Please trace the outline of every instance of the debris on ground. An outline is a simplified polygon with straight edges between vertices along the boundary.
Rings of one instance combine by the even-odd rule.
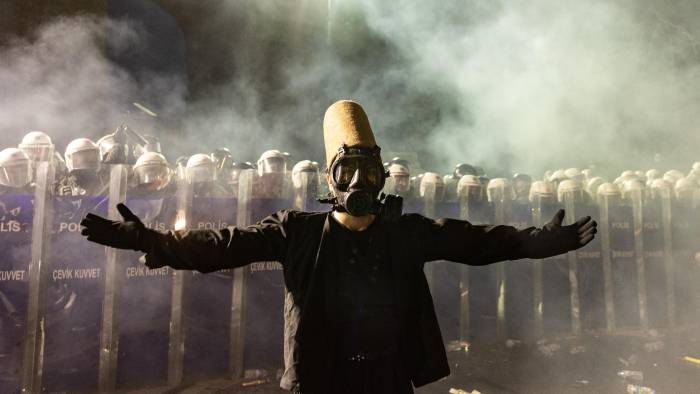
[[[468,342],[455,340],[448,343],[446,347],[448,352],[455,352],[460,351],[469,352],[470,345]]]
[[[642,381],[643,379],[643,373],[642,371],[622,370],[617,373],[618,377],[628,380]]]
[[[627,387],[627,393],[630,394],[656,394],[656,391],[653,389],[648,387],[630,384],[628,384]]]

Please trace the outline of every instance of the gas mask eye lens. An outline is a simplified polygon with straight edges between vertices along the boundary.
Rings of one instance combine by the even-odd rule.
[[[345,185],[350,183],[358,167],[357,162],[353,160],[344,160],[339,162],[335,169],[334,173],[334,177],[337,184],[341,185]]]

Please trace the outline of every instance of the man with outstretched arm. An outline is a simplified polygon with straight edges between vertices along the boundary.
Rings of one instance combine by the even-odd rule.
[[[148,268],[169,267],[207,272],[242,266],[257,261],[278,261],[282,263],[285,284],[289,292],[285,302],[285,371],[281,383],[282,388],[305,394],[346,393],[412,393],[413,389],[449,375],[449,368],[423,267],[426,262],[443,259],[472,266],[525,258],[545,258],[580,248],[593,240],[597,224],[587,216],[568,226],[562,226],[564,211],[559,211],[545,227],[520,229],[502,225],[473,225],[466,221],[450,219],[432,219],[416,214],[399,214],[390,198],[379,199],[387,175],[366,114],[360,104],[343,99],[330,106],[324,117],[324,136],[326,148],[327,178],[331,192],[332,211],[324,212],[279,211],[251,226],[211,230],[183,230],[163,232],[147,228],[123,204],[117,205],[124,221],[111,221],[89,213],[82,223],[88,240],[112,247],[143,251]]]

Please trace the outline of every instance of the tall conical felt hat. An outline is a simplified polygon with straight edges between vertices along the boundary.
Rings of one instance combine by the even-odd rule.
[[[365,147],[370,148],[376,146],[375,139],[367,116],[363,108],[358,103],[348,100],[340,100],[331,105],[325,113],[323,126],[327,165],[329,166],[338,152],[338,149],[344,145],[351,147]]]

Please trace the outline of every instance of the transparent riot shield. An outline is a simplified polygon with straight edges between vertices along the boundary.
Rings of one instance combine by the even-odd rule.
[[[673,254],[674,266],[676,309],[676,322],[680,325],[685,326],[696,324],[700,321],[700,302],[698,289],[700,281],[700,249],[698,239],[700,239],[700,209],[690,201],[675,199],[673,203]]]
[[[549,289],[553,285],[545,282],[545,278],[549,278],[551,269],[557,263],[550,260],[552,259],[539,259],[532,262],[532,273],[533,283],[531,311],[532,309],[534,335],[537,339],[543,337],[545,333],[545,306],[548,316],[553,315],[550,311],[551,304],[549,290],[547,290],[547,302],[545,302],[545,288]],[[531,193],[532,211],[532,225],[538,227],[542,227],[555,213],[559,208],[553,193],[553,187],[546,184],[539,185],[544,189],[551,188],[551,190],[540,190],[536,193]],[[547,324],[547,334],[551,326]],[[546,271],[548,275],[544,275]]]
[[[633,238],[634,257],[636,273],[637,295],[638,304],[639,324],[644,330],[649,327],[648,306],[648,300],[646,276],[646,267],[644,251],[644,216],[643,203],[644,191],[639,183],[635,182],[625,183],[623,196],[632,210]]]
[[[51,189],[54,179],[55,169],[49,162],[41,162],[36,169],[36,185],[34,197],[34,212],[32,224],[31,257],[29,268],[29,291],[27,303],[26,328],[25,335],[22,368],[22,392],[38,392],[42,387],[42,380],[44,368],[44,355],[46,340],[46,301],[48,290],[48,276],[50,268],[46,263],[50,255],[50,236],[53,224],[53,200],[51,196]]]
[[[467,178],[463,178],[465,182],[460,181],[457,193],[459,208],[459,219],[468,221],[474,224],[479,224],[487,221],[486,216],[487,211],[481,183],[474,177],[473,179]],[[471,327],[473,317],[471,311],[474,295],[472,291],[471,272],[479,267],[472,267],[465,265],[459,265],[459,339],[462,341],[468,341],[473,334]]]
[[[247,286],[247,267],[242,267],[234,269],[233,276],[233,287],[231,297],[231,316],[229,366],[229,376],[235,380],[242,378],[244,371],[244,360],[246,325],[245,317],[247,312],[245,298]],[[237,226],[242,227],[251,224],[251,203],[253,196],[253,190],[254,170],[242,170],[239,176],[238,193]]]
[[[533,280],[533,260],[524,259],[504,264],[506,288],[505,293],[505,329],[507,338],[530,339],[534,337],[534,315],[532,306],[534,301]],[[532,207],[530,203],[516,201],[512,201],[507,211],[506,224],[521,229],[532,226]]]
[[[180,385],[183,379],[183,366],[185,347],[185,335],[183,321],[183,294],[185,285],[185,281],[190,275],[189,271],[179,270],[174,270],[172,274],[171,294],[170,303],[170,318],[168,350],[167,385],[172,388]],[[191,223],[192,203],[193,193],[191,184],[187,182],[185,177],[178,177],[175,196],[176,200],[175,205],[176,209],[175,216],[175,220],[173,226],[175,230],[184,230]]]
[[[437,188],[435,182],[426,182],[421,185],[423,205],[422,210],[423,215],[429,218],[435,219],[437,212]],[[435,285],[434,282],[434,262],[426,262],[424,270],[428,285],[432,293]]]
[[[609,224],[612,280],[613,284],[612,289],[615,316],[614,321],[615,328],[623,328],[638,327],[640,322],[636,265],[635,258],[634,225],[632,207],[628,205],[621,205],[609,206],[608,216]]]
[[[119,329],[119,348],[116,375],[116,388],[165,385],[167,381],[168,351],[171,312],[172,276],[173,270],[168,267],[150,270],[139,260],[143,253],[132,251],[125,251],[121,256],[118,267],[122,280],[120,303],[117,316]],[[140,218],[147,227],[162,231],[171,229],[175,221],[176,211],[176,198],[170,192],[155,192],[148,194],[141,194],[127,197],[126,204],[130,210]]]
[[[506,283],[506,270],[504,261],[499,263],[489,265],[483,268],[491,271],[492,280],[495,281],[494,286],[494,292],[479,294],[480,297],[490,298],[495,297],[495,334],[500,340],[506,337],[506,292],[507,288]],[[492,214],[491,223],[498,225],[503,225],[507,224],[510,213],[512,198],[512,191],[511,186],[505,178],[495,178],[490,181],[487,187],[487,193],[489,202],[492,209]]]
[[[570,312],[571,330],[574,335],[578,335],[581,331],[580,310],[580,302],[578,270],[578,257],[576,251],[571,251],[567,253],[568,273],[570,308]],[[559,186],[560,203],[563,203],[566,213],[564,226],[573,224],[578,216],[576,209],[577,202],[576,197],[576,191],[572,188],[562,188],[569,183],[575,186],[575,181],[564,181]]]
[[[462,278],[462,294],[468,296],[469,334],[472,339],[487,339],[496,337],[496,323],[498,307],[498,292],[496,270],[490,266],[468,266],[461,273],[469,278]],[[481,197],[468,205],[468,219],[474,224],[483,224],[494,223],[494,208]],[[463,203],[461,208],[462,214],[459,216],[464,216],[465,204]],[[464,289],[464,283],[468,283],[468,289]],[[462,308],[466,305],[463,299]]]
[[[667,267],[665,263],[666,256],[665,251],[664,207],[670,201],[659,194],[658,198],[650,198],[643,202],[643,247],[645,270],[645,277],[648,302],[648,322],[650,327],[665,327],[667,322],[667,292],[673,290],[667,287],[666,275]]]
[[[119,350],[119,322],[118,317],[121,289],[123,281],[120,272],[120,261],[125,252],[114,248],[106,248],[106,261],[104,267],[103,292],[101,326],[99,345],[99,364],[98,387],[101,392],[109,392],[114,389],[116,382],[117,359]],[[110,167],[109,192],[108,217],[113,220],[123,220],[116,207],[117,204],[126,200],[128,176],[131,169],[129,165],[123,164],[115,164]]]
[[[541,260],[541,281],[542,285],[541,302],[543,331],[545,336],[550,336],[570,333],[572,329],[571,290],[569,274],[569,263],[567,254],[563,254]],[[543,221],[545,225],[562,206],[555,203],[542,205],[540,213],[542,222]]]
[[[281,263],[276,261],[258,261],[245,267],[246,285],[244,292],[245,313],[244,318],[244,376],[254,377],[280,378],[283,365],[283,348],[285,286]],[[288,193],[280,193],[276,178],[258,178],[256,191],[251,202],[251,222],[255,223],[276,212],[283,209],[289,209],[293,207],[293,196]]]
[[[32,244],[34,208],[34,196],[31,190],[24,193],[20,192],[0,195],[0,334],[0,392],[19,392],[21,387],[23,349],[27,327],[30,282],[29,278]],[[44,172],[43,176],[49,175]]]
[[[229,371],[231,320],[232,299],[234,278],[232,269],[228,269],[204,274],[194,271],[186,272],[182,300],[182,320],[184,335],[183,377],[185,381],[227,376]],[[238,200],[231,197],[221,197],[199,196],[195,194],[192,199],[192,206],[188,224],[188,229],[221,229],[237,223]]]
[[[438,261],[436,262],[431,262],[433,279],[435,285],[431,290],[435,310],[442,333],[443,341],[448,342],[460,339],[460,273],[463,265],[446,261]],[[453,218],[458,219],[460,211],[458,203],[453,201],[442,201],[437,204],[435,212],[436,216],[440,218]]]
[[[578,288],[579,292],[580,322],[582,330],[597,330],[604,329],[606,325],[605,280],[604,267],[601,248],[601,240],[596,236],[590,243],[583,248],[576,251]],[[575,206],[576,216],[574,220],[584,216],[589,216],[594,220],[599,221],[600,217],[598,206],[589,200],[585,200]]]
[[[80,233],[80,221],[90,212],[103,216],[107,215],[109,197],[102,195],[92,196],[69,196],[57,197],[53,199],[54,210],[51,240],[52,244],[48,265],[45,307],[45,334],[42,388],[48,391],[97,391],[101,368],[105,366],[103,357],[110,357],[113,344],[100,343],[113,327],[104,318],[104,312],[114,305],[104,305],[109,263],[103,246],[88,242]],[[113,175],[117,174],[113,180],[118,187],[121,182],[126,183],[126,175],[120,180],[121,172],[115,165]],[[109,288],[114,296],[116,285]]]
[[[600,246],[600,241],[596,238],[583,248],[567,253],[567,259],[569,267],[570,300],[571,304],[571,329],[574,334],[578,334],[584,329],[588,330],[604,328],[605,322],[604,279],[602,257]],[[566,211],[565,222],[570,225],[583,216],[589,216],[594,220],[598,220],[599,216],[598,207],[591,201],[580,183],[572,181],[564,181],[560,185],[559,193]]]

